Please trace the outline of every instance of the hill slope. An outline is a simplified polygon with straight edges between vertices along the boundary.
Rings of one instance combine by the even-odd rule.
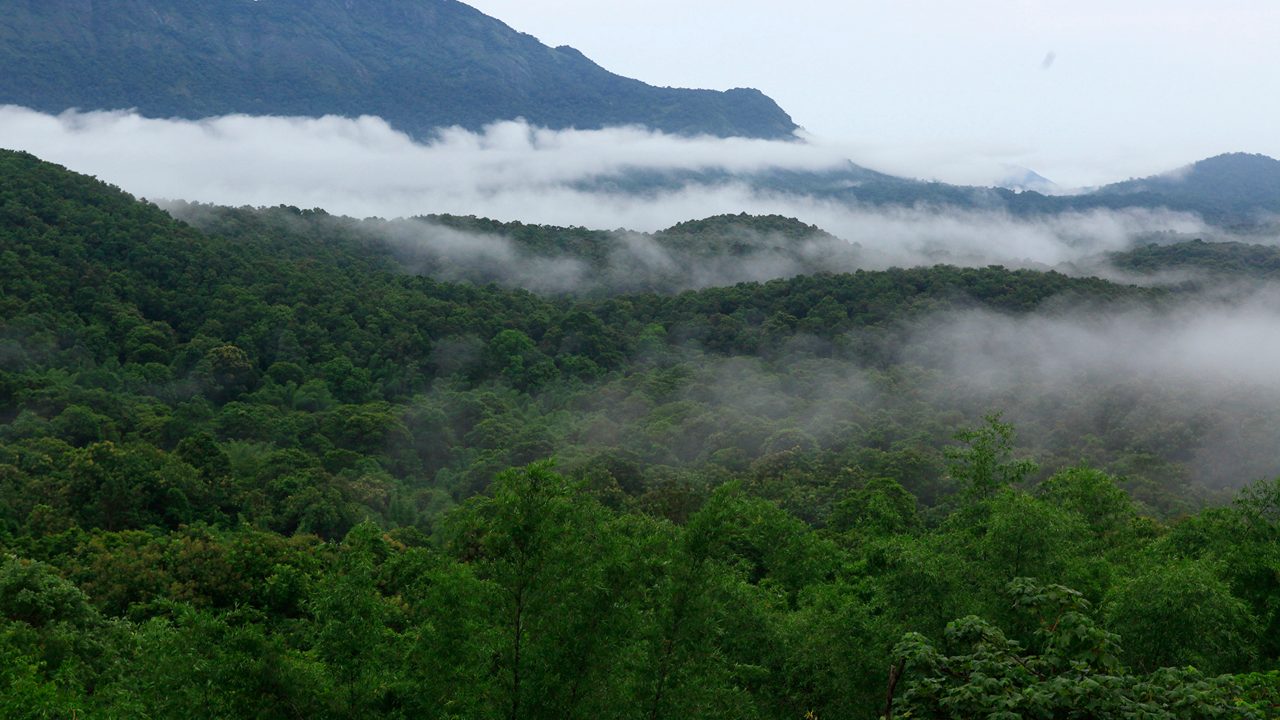
[[[1250,485],[1233,505],[1165,524],[1147,506],[1182,516],[1197,492],[1182,469],[1197,446],[1224,458],[1273,458],[1280,443],[1272,395],[1256,397],[1257,412],[1188,407],[1190,396],[1140,362],[1137,378],[1052,382],[1032,372],[997,399],[1028,409],[1026,441],[998,416],[954,434],[991,403],[965,376],[1018,378],[990,330],[1015,322],[1017,347],[1048,353],[1035,327],[1079,301],[1088,316],[1177,300],[1173,295],[1055,273],[942,267],[801,277],[670,295],[551,301],[525,292],[403,275],[383,247],[359,237],[303,232],[319,211],[213,209],[218,232],[203,232],[113,188],[24,154],[0,151],[0,677],[0,708],[24,708],[26,717],[264,718],[503,716],[518,705],[527,717],[755,717],[876,717],[887,667],[904,668],[899,718],[1074,712],[1077,707],[1179,709],[1181,718],[1273,717],[1280,629],[1275,480]],[[670,242],[735,251],[744,228],[780,244],[821,234],[789,218],[724,216],[680,224],[659,235]],[[447,227],[507,232],[529,248],[595,246],[585,231],[442,217]],[[931,706],[938,686],[970,700],[954,715]],[[1018,652],[949,655],[994,637]],[[971,334],[982,366],[951,362]],[[1060,616],[1061,641],[1036,618]],[[976,313],[997,323],[948,327]],[[654,676],[671,679],[669,695],[651,691]]]
[[[1280,212],[1280,161],[1261,154],[1229,153],[1202,160],[1174,171],[1146,178],[1131,180],[1106,186],[1094,193],[1099,196],[1121,196],[1128,197],[1148,195],[1166,199],[1170,205],[1183,204],[1192,207],[1205,206],[1242,213],[1251,211]]]
[[[571,47],[551,48],[456,0],[286,0],[191,3],[174,0],[70,0],[53,4],[32,0],[0,0],[0,101],[47,111],[136,108],[148,116],[196,118],[235,113],[263,115],[375,115],[420,138],[439,126],[459,125],[473,129],[496,120],[522,117],[539,126],[591,128],[636,123],[671,133],[775,138],[788,136],[796,127],[787,114],[758,90],[736,89],[724,92],[653,87],[606,71]]]

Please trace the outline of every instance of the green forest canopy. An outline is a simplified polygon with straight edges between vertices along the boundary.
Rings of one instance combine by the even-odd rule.
[[[877,717],[1068,717],[1275,717],[1280,679],[1280,484],[1240,477],[1231,496],[1180,472],[1193,419],[1125,436],[1108,434],[1107,416],[1077,417],[1051,440],[1024,447],[1003,417],[940,402],[920,389],[935,378],[897,353],[903,323],[941,310],[978,307],[1014,317],[1069,303],[1158,307],[1178,294],[1044,272],[940,267],[819,275],[687,292],[549,296],[408,274],[393,248],[336,233],[300,232],[316,212],[218,209],[218,227],[203,232],[103,184],[19,153],[0,153],[0,203],[0,709],[5,717]],[[700,225],[689,224],[680,236],[696,247]],[[829,423],[805,423],[817,407]]]

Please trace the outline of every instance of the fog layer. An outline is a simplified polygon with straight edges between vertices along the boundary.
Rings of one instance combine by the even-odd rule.
[[[847,153],[822,143],[674,137],[635,128],[553,132],[514,122],[498,123],[479,133],[447,128],[430,144],[415,143],[377,118],[298,118],[227,116],[198,122],[148,119],[129,112],[70,112],[54,116],[7,105],[0,108],[0,143],[96,176],[141,197],[253,206],[290,205],[357,217],[403,217],[433,213],[472,215],[530,223],[655,231],[681,221],[726,213],[777,214],[801,219],[861,248],[864,267],[950,262],[958,264],[1055,265],[1123,247],[1151,232],[1197,233],[1204,227],[1197,218],[1185,214],[1140,210],[1075,213],[1030,220],[1012,217],[999,208],[960,210],[923,207],[870,208],[786,194],[760,192],[735,182],[687,186],[681,190],[642,194],[585,189],[584,181],[634,171],[715,171],[733,174],[768,170],[821,171],[843,167]],[[738,279],[758,279],[791,272],[753,269],[740,273]]]
[[[1271,360],[1280,348],[1280,291],[1264,289],[1231,299],[1183,299],[1150,306],[1134,304],[1064,305],[1017,316],[982,310],[943,311],[904,324],[885,334],[823,340],[799,335],[767,357],[721,357],[689,349],[680,387],[656,403],[646,382],[616,381],[590,391],[579,442],[604,448],[620,446],[653,463],[709,462],[743,469],[761,457],[799,447],[824,447],[849,458],[845,463],[903,478],[913,460],[903,450],[944,445],[958,427],[979,425],[983,415],[997,410],[1017,428],[1019,453],[1035,457],[1048,472],[1083,463],[1118,474],[1139,497],[1158,504],[1173,495],[1218,502],[1243,484],[1280,475],[1280,381]],[[858,358],[868,341],[892,349],[890,365]],[[928,494],[941,464],[920,470],[913,489]],[[877,470],[876,456],[898,459]],[[925,456],[918,462],[939,463],[938,456]]]
[[[795,196],[761,193],[733,183],[638,195],[583,189],[587,180],[628,170],[822,170],[841,166],[842,154],[816,144],[676,138],[632,128],[587,132],[550,132],[505,122],[477,134],[447,129],[432,143],[417,145],[378,119],[225,117],[201,122],[149,120],[130,113],[72,113],[56,116],[0,107],[0,136],[6,144],[100,177],[138,195],[235,205],[318,207],[348,216],[392,218],[443,212],[569,226],[631,229],[606,232],[592,259],[529,245],[503,232],[470,232],[437,220],[354,220],[322,215],[323,231],[354,233],[368,241],[389,243],[406,268],[453,280],[497,281],[540,291],[645,289],[626,284],[658,278],[677,290],[820,271],[938,263],[1048,267],[1085,262],[1161,231],[1189,235],[1205,231],[1196,217],[1159,211],[1098,211],[1020,220],[996,208],[959,210],[930,207],[866,208]],[[1158,310],[1132,306],[1049,308],[1019,317],[976,311],[938,314],[896,330],[897,371],[871,368],[827,342],[798,340],[778,358],[700,359],[682,397],[707,410],[660,442],[644,430],[647,401],[611,403],[589,419],[582,438],[652,441],[654,448],[684,442],[690,457],[715,458],[718,451],[786,449],[791,428],[822,443],[882,432],[884,413],[943,418],[928,424],[950,429],[991,409],[1004,409],[1039,453],[1062,462],[1110,457],[1153,458],[1175,464],[1115,467],[1160,482],[1162,474],[1186,472],[1190,481],[1231,487],[1280,471],[1280,377],[1271,370],[1280,347],[1280,302],[1272,291],[1167,301]],[[742,213],[791,216],[826,231],[801,238],[744,230],[734,234],[742,248],[709,257],[652,233],[687,219]],[[198,211],[183,216],[200,223]]]

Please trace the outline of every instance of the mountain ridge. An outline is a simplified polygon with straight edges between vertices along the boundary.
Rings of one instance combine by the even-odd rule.
[[[1144,192],[1162,193],[1182,197],[1211,197],[1217,200],[1235,203],[1247,202],[1271,202],[1280,198],[1280,161],[1260,153],[1230,152],[1206,158],[1167,172],[1143,178],[1132,179],[1107,185],[1097,191],[1103,194],[1130,194]]]
[[[10,70],[0,78],[0,102],[44,110],[137,108],[143,115],[192,119],[237,113],[265,115],[376,115],[420,140],[449,125],[477,129],[495,121],[519,118],[554,129],[637,124],[673,134],[789,138],[798,127],[779,106],[758,90],[737,88],[725,91],[661,88],[611,73],[570,46],[552,48],[457,0],[273,0],[266,2],[242,0],[192,5],[175,0],[124,0],[106,5],[97,0],[70,0],[55,7],[33,0],[0,1],[0,65]]]

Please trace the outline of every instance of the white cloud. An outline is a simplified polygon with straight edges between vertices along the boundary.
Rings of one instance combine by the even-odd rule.
[[[802,126],[822,137],[860,143],[886,168],[905,174],[963,183],[991,182],[993,169],[1003,162],[1028,167],[1064,186],[1096,185],[1159,172],[1223,152],[1244,151],[1280,155],[1280,142],[1271,120],[1280,110],[1275,66],[1280,65],[1280,44],[1273,38],[1280,19],[1280,4],[1250,0],[1034,0],[973,0],[959,4],[929,0],[797,0],[785,3],[768,0],[615,0],[605,3],[582,0],[474,0],[475,6],[553,45],[568,43],[610,70],[655,84],[723,89],[736,86],[758,87],[776,100]],[[1041,69],[1049,51],[1057,55],[1051,71]]]
[[[1280,353],[1280,289],[1270,286],[1209,299],[1198,297],[1163,303],[1158,310],[1142,305],[1050,308],[1014,317],[981,310],[939,314],[914,325],[905,344],[907,360],[938,370],[932,394],[939,402],[969,405],[972,410],[1000,409],[1031,439],[1069,453],[1087,453],[1087,447],[1071,429],[1110,433],[1105,443],[1131,444],[1133,452],[1181,453],[1194,481],[1209,486],[1236,486],[1280,473],[1280,426],[1274,410],[1280,399],[1280,382],[1271,359]]]
[[[808,142],[676,137],[629,127],[590,131],[551,131],[516,122],[497,123],[478,133],[446,128],[430,143],[416,143],[377,118],[301,118],[230,116],[198,121],[148,119],[129,112],[67,112],[57,117],[7,105],[0,108],[0,136],[5,144],[99,177],[141,197],[259,206],[286,204],[360,217],[391,217],[447,213],[538,223],[652,231],[686,220],[727,213],[777,214],[796,217],[863,247],[869,266],[943,261],[964,264],[1054,265],[1127,245],[1135,235],[1155,230],[1199,231],[1202,225],[1191,216],[1145,211],[1076,213],[1033,220],[1016,219],[1000,210],[873,209],[810,198],[757,192],[737,183],[639,195],[583,190],[574,182],[631,169],[748,172],[767,169],[820,170],[842,166],[846,148]]]

